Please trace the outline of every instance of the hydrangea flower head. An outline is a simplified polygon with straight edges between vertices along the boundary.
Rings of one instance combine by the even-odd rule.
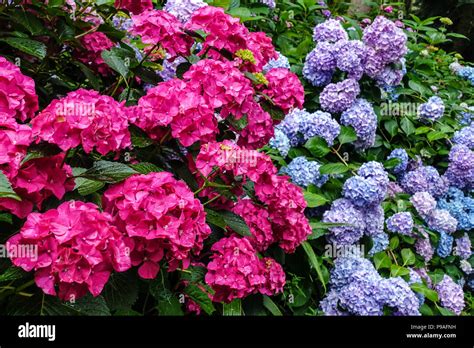
[[[163,9],[178,18],[182,23],[186,23],[191,17],[194,11],[198,10],[199,8],[207,6],[207,3],[201,0],[167,0],[167,1]]]
[[[116,8],[125,9],[134,14],[139,14],[146,10],[149,10],[153,8],[153,5],[151,0],[115,0],[115,6]]]
[[[322,41],[332,42],[336,42],[340,40],[347,40],[348,38],[347,32],[344,29],[339,21],[335,19],[329,19],[315,26],[313,33],[313,40],[317,42]]]
[[[426,103],[420,105],[418,109],[418,115],[422,120],[426,120],[434,122],[439,119],[443,116],[445,110],[445,106],[443,101],[440,97],[436,96],[431,96]]]
[[[350,108],[353,103],[360,92],[360,87],[356,80],[352,79],[347,79],[337,83],[332,83],[326,86],[323,90],[320,95],[320,103],[322,109],[331,113],[337,113],[342,112]]]
[[[377,127],[377,117],[371,104],[366,99],[359,98],[346,110],[341,115],[340,121],[344,125],[353,127],[357,135],[357,140],[355,144],[356,147],[364,149],[368,148],[374,145],[375,139],[375,134]]]
[[[306,187],[312,184],[318,187],[322,186],[328,179],[328,175],[321,175],[318,169],[322,166],[318,162],[314,161],[308,161],[305,156],[301,156],[293,159],[287,166],[282,168],[281,172],[289,176],[293,182],[299,186]]]
[[[404,235],[411,236],[414,234],[412,233],[414,224],[412,216],[409,212],[400,212],[393,215],[386,220],[387,228],[390,232],[403,234]]]
[[[401,148],[398,148],[393,150],[387,158],[387,160],[389,160],[393,158],[397,158],[400,159],[400,163],[395,166],[392,170],[395,174],[399,174],[405,172],[407,168],[408,164],[408,160],[409,158],[407,153],[405,149]]]
[[[453,242],[454,238],[450,235],[442,231],[441,233],[440,231],[440,237],[436,251],[438,255],[442,258],[446,258],[447,257],[451,254],[453,246]]]
[[[419,215],[425,219],[428,218],[435,209],[437,204],[436,201],[431,194],[427,192],[419,191],[414,194],[410,199],[410,201],[413,205]]]
[[[304,89],[296,74],[292,73],[290,70],[283,68],[276,68],[270,70],[265,76],[268,81],[268,85],[261,91],[269,96],[275,104],[279,107],[286,113],[295,108],[302,108],[304,101]]]
[[[441,305],[445,308],[450,310],[456,314],[456,315],[460,315],[465,305],[464,298],[464,293],[461,286],[455,283],[452,278],[445,274],[442,281],[435,285],[435,289],[438,293],[439,298]]]
[[[331,208],[324,213],[322,221],[328,223],[335,223],[346,224],[342,226],[330,227],[326,238],[332,243],[343,245],[351,245],[358,241],[362,236],[366,227],[364,216],[362,212],[354,206],[352,202],[347,199],[341,198],[336,200],[332,203]]]

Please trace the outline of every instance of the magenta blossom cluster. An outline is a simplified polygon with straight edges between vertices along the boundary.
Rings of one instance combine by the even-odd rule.
[[[85,203],[78,201],[69,201],[61,204],[57,209],[51,209],[44,213],[34,213],[30,214],[20,233],[13,236],[7,241],[7,247],[11,252],[15,248],[22,247],[37,251],[37,255],[29,254],[12,257],[13,264],[27,271],[35,271],[35,283],[47,294],[52,295],[58,294],[62,300],[74,300],[89,292],[94,296],[99,296],[112,271],[123,272],[131,267],[129,249],[124,240],[122,235],[112,224],[112,219],[109,214],[100,212],[97,206],[91,203]]]
[[[203,242],[209,235],[211,231],[205,220],[206,216],[202,204],[194,196],[185,183],[174,179],[171,173],[164,172],[145,175],[135,175],[118,184],[111,186],[104,194],[104,210],[112,215],[114,223],[120,231],[132,239],[134,245],[131,252],[133,266],[140,265],[138,272],[142,278],[151,279],[155,278],[159,270],[159,262],[164,256],[169,262],[169,271],[181,266],[185,269],[189,266],[192,254],[198,255],[203,246]]]
[[[35,92],[35,85],[34,80],[29,77],[22,74],[19,67],[10,62],[5,58],[0,56],[0,114],[5,114],[10,117],[15,118],[21,121],[25,121],[33,117],[35,112],[38,110],[38,98]]]
[[[128,115],[121,103],[119,103],[109,96],[101,95],[96,91],[80,89],[69,93],[63,99],[55,100],[32,120],[33,135],[44,141],[55,144],[65,151],[81,145],[86,153],[90,153],[94,149],[102,155],[124,149],[131,144],[130,135],[128,128],[129,122]]]
[[[78,60],[85,64],[94,70],[98,73],[104,75],[109,75],[112,71],[109,66],[106,64],[101,55],[103,51],[108,50],[114,47],[115,45],[104,33],[100,32],[93,32],[82,37],[80,41],[84,49],[76,53]]]
[[[124,9],[134,14],[138,14],[146,10],[149,10],[153,8],[153,5],[152,0],[115,0],[115,7],[120,9]]]
[[[281,266],[274,260],[270,258],[264,258],[260,259],[248,239],[232,236],[220,240],[213,245],[211,249],[213,251],[212,260],[207,267],[208,271],[205,277],[205,281],[216,291],[213,297],[214,301],[228,303],[237,298],[243,298],[251,294],[259,292],[266,295],[273,295],[283,291],[283,287],[285,283],[285,274]]]

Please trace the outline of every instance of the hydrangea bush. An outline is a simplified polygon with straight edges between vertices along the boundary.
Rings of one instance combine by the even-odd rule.
[[[0,42],[0,219],[3,256],[0,260],[0,311],[6,314],[211,315],[472,315],[474,279],[471,234],[474,223],[473,88],[470,63],[442,49],[442,43],[462,35],[448,32],[446,19],[395,18],[394,9],[374,8],[375,15],[364,18],[346,16],[343,6],[328,7],[323,1],[204,1],[200,0],[136,1],[10,1],[0,5],[3,20]]]

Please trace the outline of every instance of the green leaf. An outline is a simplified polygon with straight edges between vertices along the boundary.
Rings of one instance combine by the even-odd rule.
[[[401,250],[401,255],[404,262],[404,265],[412,265],[415,263],[416,259],[415,255],[412,251],[411,249],[406,248]]]
[[[450,310],[447,309],[442,307],[438,307],[438,309],[440,312],[442,316],[455,316],[456,314]]]
[[[137,277],[131,272],[123,272],[121,273],[113,273],[106,285],[102,294],[103,295],[108,306],[111,310],[128,309],[135,303],[138,297],[138,286]]]
[[[399,276],[408,275],[410,271],[406,268],[395,264],[392,264],[390,268],[391,272],[391,277],[395,277]]]
[[[242,236],[251,236],[251,234],[250,230],[248,226],[245,222],[243,218],[236,214],[232,212],[228,211],[221,211],[217,212],[223,219],[227,226],[229,227],[235,232]]]
[[[310,208],[321,206],[327,203],[328,201],[324,196],[306,191],[304,193],[304,197],[307,203],[307,206]]]
[[[431,132],[427,134],[427,137],[430,142],[441,139],[447,138],[448,136],[446,133],[438,131],[431,131]]]
[[[0,169],[0,198],[10,198],[21,202],[21,198],[16,194],[11,185],[11,184],[8,179]]]
[[[0,222],[5,222],[9,224],[13,224],[12,214],[6,213],[0,213]]]
[[[105,161],[101,160],[101,161],[94,162],[93,167],[78,176],[80,177],[87,178],[87,179],[99,181],[107,183],[116,183],[121,181],[138,172],[125,164],[116,162]]]
[[[0,282],[8,282],[22,278],[29,273],[23,271],[23,269],[14,266],[10,266],[1,274],[0,275]]]
[[[28,30],[31,34],[35,36],[46,33],[48,32],[44,25],[32,12],[22,10],[18,10],[10,13],[11,18],[16,22]]]
[[[263,303],[264,307],[268,309],[273,316],[280,316],[284,315],[282,313],[276,304],[275,304],[271,298],[265,295],[263,297]]]
[[[419,83],[412,80],[411,79],[408,83],[409,87],[413,90],[417,91],[419,94],[423,96],[425,94],[426,88],[422,85]]]
[[[311,245],[306,241],[301,244],[312,266],[316,271],[319,278],[323,286],[325,293],[326,291],[326,284],[325,279],[323,275],[319,261]]]
[[[131,67],[135,66],[134,62],[136,59],[133,53],[126,49],[115,47],[111,49],[103,51],[101,55],[103,59],[106,64],[125,78],[127,77]]]
[[[184,289],[184,293],[187,295],[203,309],[207,314],[211,315],[215,310],[215,309],[211,300],[208,295],[208,293],[201,289],[198,285],[190,284]]]
[[[146,162],[142,162],[140,163],[132,164],[128,165],[133,169],[142,174],[148,174],[154,172],[161,172],[164,170],[160,168],[152,163]]]
[[[86,172],[87,169],[79,167],[72,168],[75,179],[75,187],[74,189],[78,191],[82,196],[85,196],[93,193],[99,190],[106,185],[102,182],[81,177],[77,177]]]
[[[18,38],[8,37],[0,39],[0,40],[6,43],[12,47],[17,49],[32,56],[36,57],[40,59],[44,59],[47,53],[47,49],[46,45],[38,41],[33,40],[24,38]]]
[[[374,263],[375,267],[377,270],[387,268],[385,269],[389,269],[391,267],[392,263],[389,257],[386,252],[382,251],[383,252],[376,253],[374,256]]]
[[[389,248],[393,250],[397,248],[399,244],[399,240],[398,236],[395,236],[390,239]]]
[[[330,163],[322,165],[319,169],[320,173],[323,174],[330,174],[334,175],[337,174],[341,174],[346,172],[350,169],[347,166],[342,163]]]
[[[111,316],[110,311],[103,297],[102,296],[94,297],[89,294],[76,300],[71,299],[69,302],[61,302],[58,298],[47,295],[43,295],[44,299],[41,311],[41,315],[60,316],[82,315],[95,316]]]
[[[384,162],[384,167],[387,169],[391,169],[397,166],[398,165],[402,162],[400,158],[392,158]]]
[[[429,316],[433,316],[434,314],[432,309],[425,303],[424,304],[420,306],[419,310],[422,315]]]
[[[400,127],[406,135],[410,135],[414,133],[415,131],[415,127],[413,123],[409,118],[405,117],[401,119],[400,126]]]
[[[356,141],[357,139],[357,135],[355,131],[352,127],[348,126],[341,126],[341,130],[339,135],[338,138],[340,144],[350,143]]]
[[[392,119],[393,120],[389,120],[384,123],[384,127],[393,138],[398,132],[398,125],[397,121]]]
[[[240,299],[236,299],[232,301],[233,302],[223,304],[223,315],[226,316],[240,316],[243,314],[242,311],[242,306],[241,301]]]
[[[133,147],[138,148],[144,148],[149,146],[153,144],[153,140],[141,129],[134,125],[130,125],[129,130],[131,135],[131,139]]]
[[[214,225],[223,229],[226,229],[227,225],[223,217],[217,212],[213,210],[205,208],[206,214],[206,222]]]
[[[430,300],[434,302],[438,302],[438,296],[437,292],[433,290],[428,288],[427,286],[421,283],[414,283],[410,285],[410,286],[412,290],[419,293],[423,295]]]
[[[330,152],[330,148],[328,147],[327,142],[322,138],[318,137],[314,137],[310,139],[309,139],[304,146],[304,147],[310,151],[312,155],[318,158],[323,157]]]

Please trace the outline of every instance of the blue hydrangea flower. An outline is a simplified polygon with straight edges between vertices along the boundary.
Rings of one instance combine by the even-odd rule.
[[[377,181],[371,178],[364,178],[358,175],[350,178],[346,180],[344,184],[342,193],[343,197],[349,200],[358,207],[365,207],[371,205],[378,204],[384,199],[386,192],[386,188],[380,186]]]
[[[369,252],[369,255],[373,256],[375,254],[379,252],[383,251],[387,249],[389,245],[389,238],[388,234],[384,233],[380,233],[373,236],[372,237],[373,246],[372,247]]]
[[[384,224],[385,220],[384,215],[384,211],[381,205],[376,205],[374,206],[365,207],[362,211],[364,216],[364,220],[366,223],[366,228],[364,232],[368,236],[374,237],[383,233],[384,231]],[[379,236],[380,239],[383,238]]]
[[[438,200],[438,208],[446,210],[457,220],[458,224],[458,229],[463,230],[471,230],[474,226],[474,198],[464,195],[464,192],[454,187],[451,187],[445,196]]]
[[[431,245],[429,237],[427,235],[423,238],[418,238],[415,244],[415,249],[417,253],[425,259],[425,262],[429,262],[432,258],[434,254],[434,250],[432,245]]]
[[[445,110],[445,106],[443,101],[440,97],[436,96],[431,96],[427,102],[420,105],[418,109],[418,115],[420,119],[425,120],[431,121],[433,122],[439,119],[443,116]]]
[[[414,224],[412,216],[409,212],[400,212],[393,215],[386,220],[387,229],[391,232],[398,233],[409,236],[413,236],[413,230]]]
[[[272,69],[277,68],[283,68],[290,69],[290,64],[288,58],[283,55],[279,52],[277,52],[278,56],[277,60],[272,58],[263,68],[263,72],[266,73]]]
[[[333,45],[327,42],[320,42],[306,57],[303,69],[303,76],[313,85],[317,87],[326,85],[331,81],[332,75],[336,67],[336,60],[333,53]]]
[[[438,171],[434,167],[430,166],[421,166],[405,173],[401,178],[400,183],[405,192],[409,194],[414,194],[417,192],[426,192],[430,193],[433,197],[437,198],[447,192],[449,184],[448,179],[440,176]]]
[[[437,254],[442,258],[445,258],[451,254],[453,245],[453,237],[444,232],[440,232],[440,237],[437,249],[436,250]]]
[[[445,175],[450,184],[461,189],[470,189],[474,187],[474,152],[464,145],[460,144],[455,144],[451,149],[449,156],[449,165]]]
[[[306,187],[312,184],[318,187],[322,186],[328,179],[328,175],[321,175],[318,169],[322,166],[318,162],[314,161],[309,161],[303,156],[294,158],[286,167],[281,168],[281,173],[290,176],[291,180],[297,185],[304,187]]]
[[[385,170],[382,164],[378,162],[374,161],[370,161],[365,163],[358,169],[357,174],[364,178],[371,178],[377,181],[378,185],[386,189],[388,185],[389,181],[388,173]]]
[[[202,7],[207,6],[207,3],[201,0],[168,0],[164,6],[163,10],[168,12],[176,17],[183,23],[187,22],[191,17],[194,11],[195,11]]]
[[[300,128],[301,120],[306,117],[309,113],[304,109],[294,109],[289,113],[288,113],[281,123],[274,128],[283,132],[288,138],[292,147],[295,147],[303,143],[304,139],[300,132]]]
[[[340,122],[344,125],[353,127],[357,135],[357,140],[354,145],[358,148],[366,149],[374,145],[377,126],[377,117],[371,104],[366,99],[359,98],[346,110],[341,115]]]
[[[399,148],[393,150],[387,158],[389,160],[393,158],[399,158],[401,162],[393,168],[392,169],[393,173],[398,174],[405,172],[407,168],[408,164],[408,160],[409,158],[407,153],[405,149]]]
[[[467,80],[473,85],[474,85],[474,67],[470,67],[464,66],[457,70],[457,75]]]
[[[378,285],[376,295],[378,302],[393,309],[394,311],[393,315],[410,316],[417,316],[422,314],[419,312],[420,302],[416,295],[411,289],[408,283],[400,277],[396,277],[394,278],[382,279]]]
[[[454,133],[452,140],[452,142],[456,144],[460,144],[464,145],[469,148],[472,149],[474,148],[474,124],[471,124],[470,126],[462,128],[462,129]]]
[[[274,137],[271,138],[269,142],[269,146],[272,148],[277,149],[283,157],[286,157],[290,149],[290,141],[286,135],[279,129],[275,129]]]
[[[362,236],[366,227],[363,213],[354,206],[349,200],[341,198],[336,200],[332,203],[331,208],[324,213],[322,221],[328,223],[340,223],[345,225],[341,226],[331,227],[328,229],[329,233],[326,236],[329,241],[340,245],[351,245],[358,241]]]
[[[326,141],[329,146],[333,145],[334,141],[340,132],[340,125],[331,116],[331,114],[324,112],[320,111],[316,111],[315,113],[303,115],[300,124],[300,131],[302,134],[305,141],[313,137],[318,136],[322,138]]]

